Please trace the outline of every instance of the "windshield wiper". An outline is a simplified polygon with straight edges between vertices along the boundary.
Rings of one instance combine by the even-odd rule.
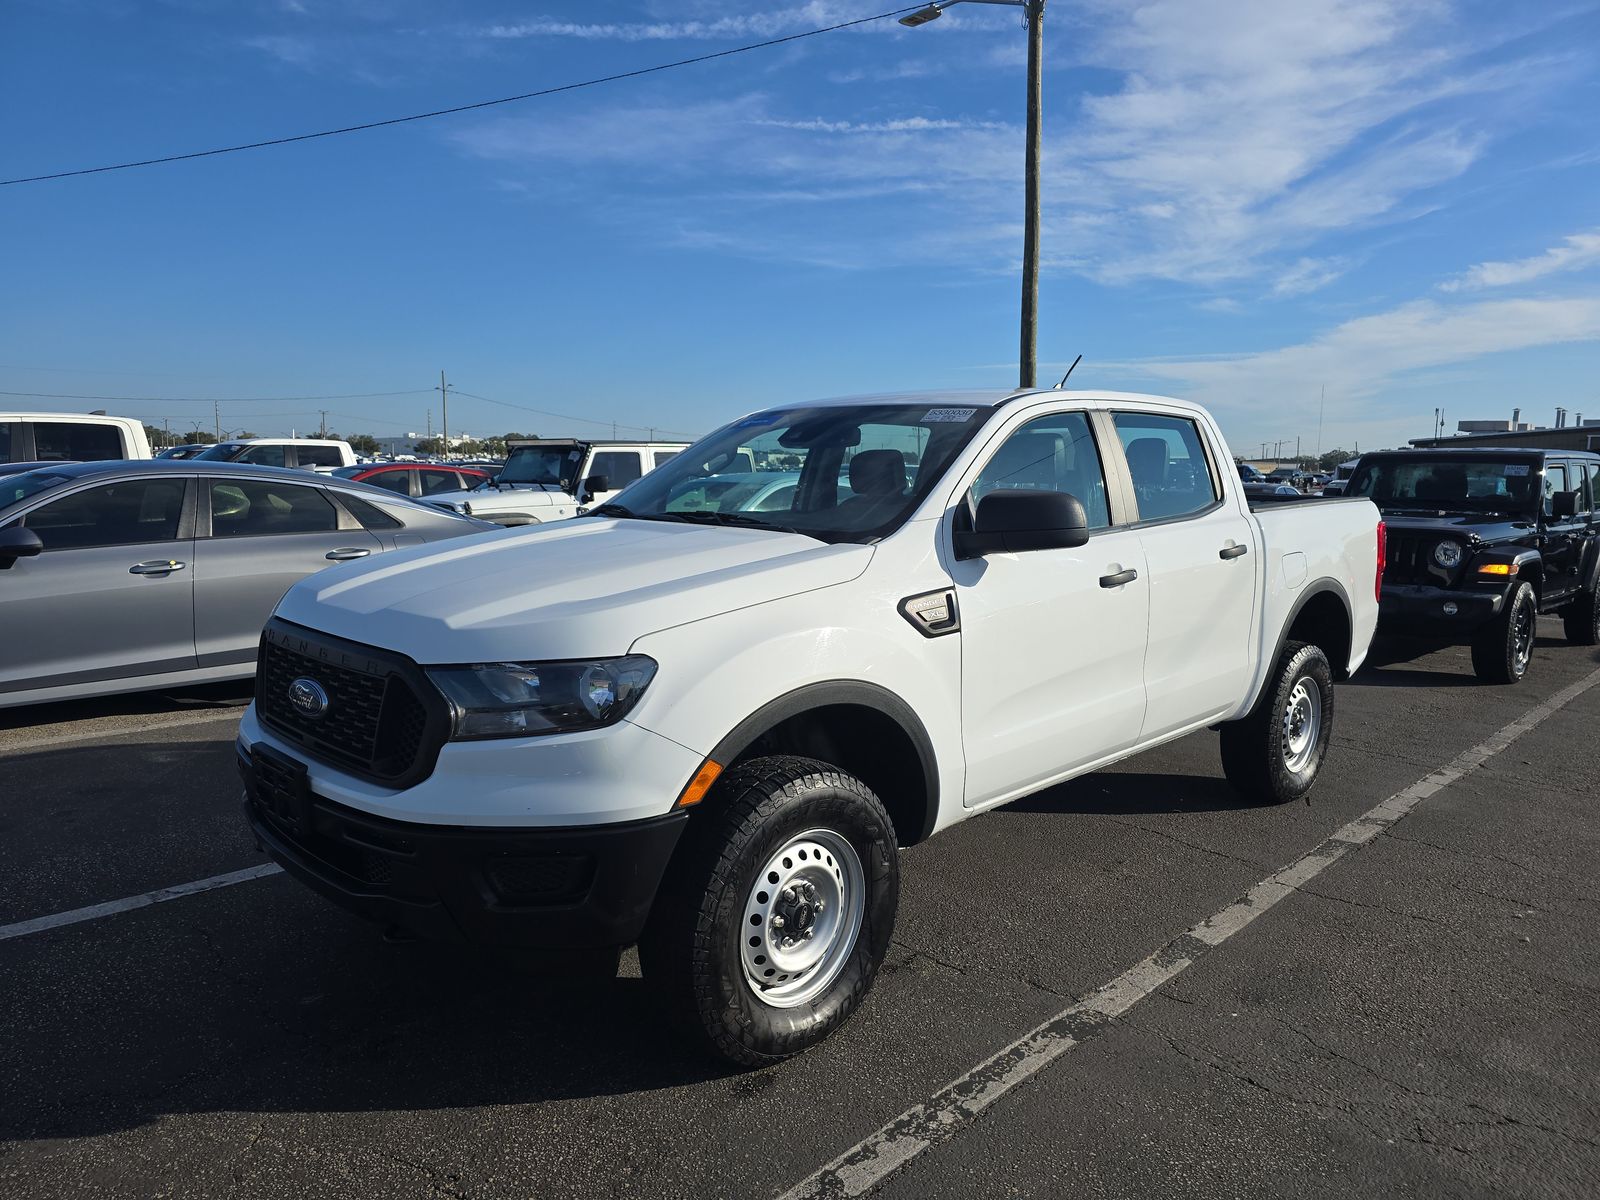
[[[590,510],[587,515],[609,517],[622,519],[632,518],[637,515],[623,505],[612,503],[607,503]]]

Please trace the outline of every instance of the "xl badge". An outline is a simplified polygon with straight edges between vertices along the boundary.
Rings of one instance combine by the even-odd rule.
[[[910,597],[900,602],[899,611],[923,636],[931,638],[958,632],[960,627],[955,595],[952,589],[941,590]]]
[[[288,693],[289,701],[293,708],[303,716],[312,719],[317,719],[323,716],[329,707],[330,699],[324,688],[315,680],[305,677],[296,678],[289,686]]]

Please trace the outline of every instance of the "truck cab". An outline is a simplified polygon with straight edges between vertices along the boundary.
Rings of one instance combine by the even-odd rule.
[[[572,439],[532,439],[509,442],[506,463],[492,479],[464,491],[430,494],[426,502],[509,527],[540,524],[577,516],[588,506],[604,503],[618,492],[685,450],[687,443],[651,442],[601,442]]]
[[[1585,646],[1600,643],[1600,615],[1596,601],[1597,572],[1600,568],[1600,525],[1595,512],[1595,492],[1600,483],[1600,453],[1536,449],[1440,448],[1371,453],[1363,456],[1350,478],[1344,494],[1372,500],[1384,515],[1390,537],[1381,598],[1381,625],[1385,632],[1461,642],[1471,645],[1475,673],[1487,682],[1517,683],[1529,670],[1538,614],[1560,614],[1568,639]]]

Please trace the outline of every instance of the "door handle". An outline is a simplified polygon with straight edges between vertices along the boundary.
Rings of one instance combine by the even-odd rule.
[[[1138,578],[1138,571],[1130,568],[1100,577],[1099,582],[1102,588],[1115,588],[1131,582]]]
[[[133,565],[129,570],[130,574],[150,576],[164,576],[187,567],[185,562],[173,560],[152,560]]]
[[[1231,560],[1242,556],[1248,553],[1248,547],[1245,545],[1233,545],[1219,550],[1219,557],[1224,560]]]
[[[373,551],[366,548],[340,548],[328,552],[324,557],[330,561],[345,561],[359,559],[369,556]]]

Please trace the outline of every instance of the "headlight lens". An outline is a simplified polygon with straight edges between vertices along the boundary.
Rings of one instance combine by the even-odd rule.
[[[1453,541],[1443,541],[1437,545],[1434,551],[1434,560],[1440,566],[1447,569],[1453,569],[1459,566],[1463,557],[1463,551],[1460,543]]]
[[[600,727],[616,721],[634,706],[656,672],[657,663],[645,655],[631,655],[613,659],[535,663],[497,663],[428,669],[429,676],[451,703],[455,714],[452,741],[531,736]]]

